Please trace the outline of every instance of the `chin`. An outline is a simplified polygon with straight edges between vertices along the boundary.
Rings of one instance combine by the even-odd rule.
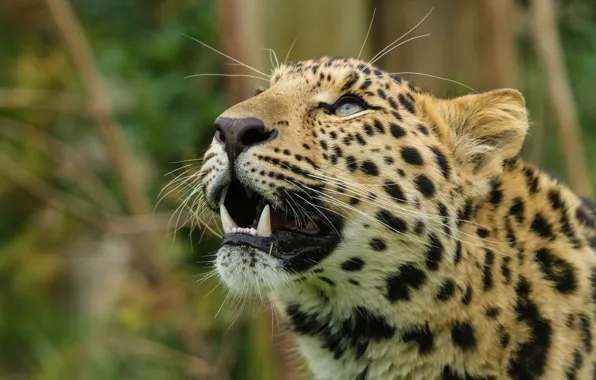
[[[259,250],[249,246],[237,245],[223,245],[217,253],[215,265],[221,279],[230,290],[235,293],[244,296],[250,296],[267,294],[273,291],[281,289],[292,282],[292,276],[284,270],[280,264],[279,260],[270,256],[265,252]]]
[[[321,219],[313,217],[316,213],[312,201],[306,201],[301,205],[298,196],[291,199],[293,205],[309,212],[304,217],[291,211],[289,200],[270,199],[267,194],[261,194],[258,189],[236,180],[222,188],[219,198],[219,211],[224,232],[223,243],[216,256],[216,268],[222,280],[233,292],[245,295],[277,292],[297,280],[303,278],[305,273],[317,266],[333,251],[340,239],[341,220],[337,215],[320,213]]]

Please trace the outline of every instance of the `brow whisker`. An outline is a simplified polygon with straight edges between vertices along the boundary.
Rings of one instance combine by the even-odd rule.
[[[184,33],[180,33],[184,36],[196,42],[197,42],[205,47],[241,65],[246,68],[250,69],[252,71],[262,75],[266,77],[267,79],[270,76],[260,71],[255,68],[244,63],[220,51],[201,41]]]
[[[360,59],[362,52],[365,46],[371,30],[373,23],[376,11],[376,7],[375,9],[374,7],[370,23],[369,24],[367,32],[365,36],[365,38],[359,52],[357,59]]]
[[[420,25],[424,22],[427,17],[431,14],[434,9],[434,7],[429,10],[429,11],[418,23],[404,34],[394,41],[392,42],[374,56],[373,56],[369,62],[369,65],[372,64],[379,55],[383,53],[388,49],[394,44],[398,42],[409,34],[413,31]]]

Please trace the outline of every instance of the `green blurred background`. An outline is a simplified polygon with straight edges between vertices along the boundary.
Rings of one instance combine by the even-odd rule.
[[[0,379],[272,379],[295,380],[309,378],[290,341],[268,302],[244,304],[229,297],[212,272],[211,261],[219,239],[193,222],[191,210],[178,207],[192,188],[192,177],[211,138],[213,120],[231,104],[251,95],[255,83],[248,69],[193,41],[193,37],[267,73],[288,55],[291,61],[323,55],[358,55],[374,12],[376,14],[362,57],[367,60],[416,25],[434,7],[425,22],[400,41],[404,43],[379,60],[378,65],[440,95],[453,96],[471,92],[465,87],[438,77],[460,82],[481,91],[502,87],[516,87],[525,94],[533,123],[523,156],[566,179],[577,192],[592,196],[596,175],[596,5],[593,0],[438,0],[142,0],[1,0],[0,5]]]

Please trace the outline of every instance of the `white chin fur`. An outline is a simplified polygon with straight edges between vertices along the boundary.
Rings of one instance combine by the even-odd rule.
[[[278,260],[261,251],[251,248],[244,248],[232,246],[223,246],[217,253],[215,265],[221,279],[231,291],[244,295],[250,295],[266,293],[274,289],[277,290],[284,285],[288,284],[291,279],[289,275],[280,265]]]

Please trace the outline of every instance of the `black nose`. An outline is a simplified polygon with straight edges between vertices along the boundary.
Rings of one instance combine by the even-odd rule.
[[[251,147],[271,140],[275,138],[277,134],[277,130],[266,131],[265,126],[262,120],[253,117],[243,118],[236,118],[218,117],[215,122],[216,133],[215,138],[219,141],[225,144],[226,151],[231,162],[234,162],[240,153]]]

